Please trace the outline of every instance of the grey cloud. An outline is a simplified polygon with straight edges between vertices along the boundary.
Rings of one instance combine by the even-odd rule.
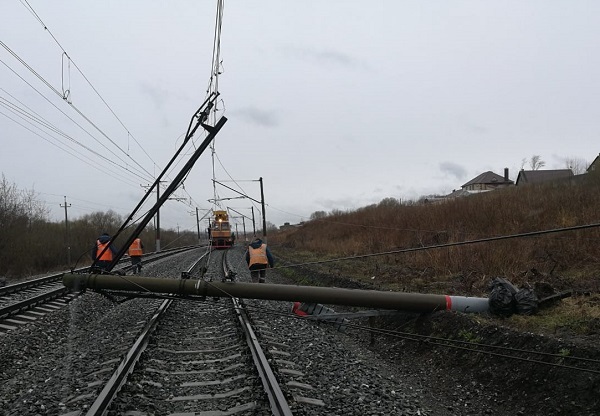
[[[458,179],[462,179],[466,176],[467,172],[464,167],[452,162],[441,162],[439,167],[442,172],[446,174],[451,175]]]
[[[256,124],[267,127],[272,127],[277,126],[279,122],[278,118],[274,112],[263,111],[258,109],[254,107],[247,107],[231,112],[239,116],[246,121],[250,123]]]
[[[174,98],[184,100],[188,100],[189,98],[186,94],[179,92],[175,93],[159,86],[151,85],[147,83],[143,83],[140,85],[140,89],[143,94],[149,96],[151,100],[155,105],[157,109],[162,109],[167,100]]]
[[[351,56],[341,52],[330,50],[317,50],[292,46],[287,46],[284,50],[286,54],[304,60],[312,61],[321,64],[330,64],[353,68],[366,68],[367,66],[365,63]]]
[[[144,83],[142,83],[140,88],[143,94],[149,96],[152,102],[155,104],[156,108],[162,108],[164,104],[168,98],[169,93],[167,90]]]

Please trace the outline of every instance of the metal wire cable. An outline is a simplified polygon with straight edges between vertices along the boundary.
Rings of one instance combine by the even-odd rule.
[[[0,105],[6,108],[29,124],[41,131],[43,131],[36,123],[77,145],[108,163],[127,171],[127,168],[104,156],[82,143],[53,125],[38,114],[34,112],[32,113],[25,110],[17,105],[2,97],[0,97]],[[87,164],[91,165],[93,161],[66,143],[62,143],[67,147],[81,156],[77,158]],[[4,114],[9,119],[25,128],[31,132],[34,132],[22,124]],[[73,156],[73,154],[58,146],[55,146]],[[54,140],[61,141],[61,140],[50,135]],[[35,134],[47,141],[49,141],[38,134]],[[27,107],[30,112],[32,110]],[[88,160],[81,159],[83,158]]]
[[[125,163],[125,161],[111,149],[99,140],[92,134],[80,124],[53,103],[43,94],[36,88],[13,69],[5,62],[0,58],[0,62],[4,65],[19,78],[58,111],[71,121],[82,130],[90,137],[94,140],[114,156],[120,160]],[[137,175],[147,181],[153,180],[144,178],[144,173],[137,171],[136,173],[128,168],[123,168],[128,172]]]
[[[0,110],[0,114],[29,131],[43,140],[81,161],[87,164],[93,168],[111,177],[128,185],[136,186],[137,184],[130,182],[129,183],[122,177],[117,174],[112,172],[105,168],[101,169],[96,165],[92,163],[61,147],[57,144],[44,137],[37,132],[33,130],[1,111]],[[71,148],[72,152],[76,152],[76,150]]]
[[[157,164],[133,135],[118,116],[79,67],[72,59],[58,40],[42,20],[27,0],[20,0],[23,5],[38,21],[49,34],[62,51],[63,55],[67,57],[70,63],[72,63],[84,79],[108,109],[118,121],[128,134],[136,142],[140,148],[155,165]],[[63,93],[63,98],[67,98],[64,95]]]
[[[497,241],[517,238],[532,237],[554,233],[587,229],[600,227],[600,222],[590,224],[546,230],[531,232],[508,235],[484,238],[459,242],[441,244],[429,246],[409,248],[402,249],[384,252],[368,254],[332,259],[273,267],[273,269],[278,269],[303,266],[308,265],[329,263],[341,261],[373,257],[387,255],[420,251],[466,245],[475,244],[485,242]]]
[[[491,345],[451,339],[396,331],[379,329],[367,327],[349,322],[345,322],[344,326],[351,327],[362,331],[378,333],[417,342],[428,341],[437,346],[445,347],[504,358],[512,360],[521,361],[572,370],[588,372],[596,374],[600,374],[600,370],[548,362],[540,360],[510,355],[489,351],[469,347],[481,347],[499,350],[523,353],[558,359],[577,361],[596,364],[600,364],[600,360],[556,354]],[[279,316],[305,320],[315,320],[319,317],[301,316],[291,313],[285,313],[265,307],[247,304],[246,308],[264,311],[270,314],[276,314]],[[323,320],[319,322],[331,325],[335,325],[339,323]]]

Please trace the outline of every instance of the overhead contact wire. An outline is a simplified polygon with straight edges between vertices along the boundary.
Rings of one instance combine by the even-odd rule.
[[[0,62],[1,62],[12,72],[26,84],[39,94],[43,98],[58,111],[61,113],[86,133],[94,140],[103,147],[110,153],[123,162],[126,162],[111,149],[99,140],[92,134],[71,117],[59,108],[53,103],[43,94],[36,88],[2,60],[0,58]],[[140,175],[141,172],[135,172],[126,167],[122,168],[128,172],[143,177],[143,174]],[[62,98],[61,94],[53,87],[50,85],[49,87]],[[48,84],[44,79],[44,83]],[[152,178],[152,174],[148,177]],[[117,146],[121,151],[124,151]],[[151,180],[146,178],[145,178],[147,180]],[[0,44],[2,44],[1,40]],[[74,106],[71,107],[75,108]]]
[[[79,67],[76,62],[72,59],[58,40],[42,20],[27,0],[21,0],[21,2],[32,14],[49,34],[62,51],[63,53],[74,66],[92,89],[125,130],[130,137],[137,143],[140,148],[152,162],[156,165],[156,163],[134,136],[103,97]],[[22,3],[23,1],[27,4],[26,5]],[[147,172],[152,177],[151,173]]]

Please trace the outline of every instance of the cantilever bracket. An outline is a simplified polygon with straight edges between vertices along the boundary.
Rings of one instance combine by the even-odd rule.
[[[204,123],[205,122],[200,122],[201,126],[210,133],[214,133],[216,130],[216,128],[215,127]]]

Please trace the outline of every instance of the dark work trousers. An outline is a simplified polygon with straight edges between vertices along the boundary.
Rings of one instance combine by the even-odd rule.
[[[140,256],[130,256],[132,266],[132,270],[133,274],[136,274],[141,272],[142,266],[142,257]]]
[[[255,283],[265,283],[266,270],[267,266],[265,265],[253,265],[251,269],[250,268],[252,282]]]

